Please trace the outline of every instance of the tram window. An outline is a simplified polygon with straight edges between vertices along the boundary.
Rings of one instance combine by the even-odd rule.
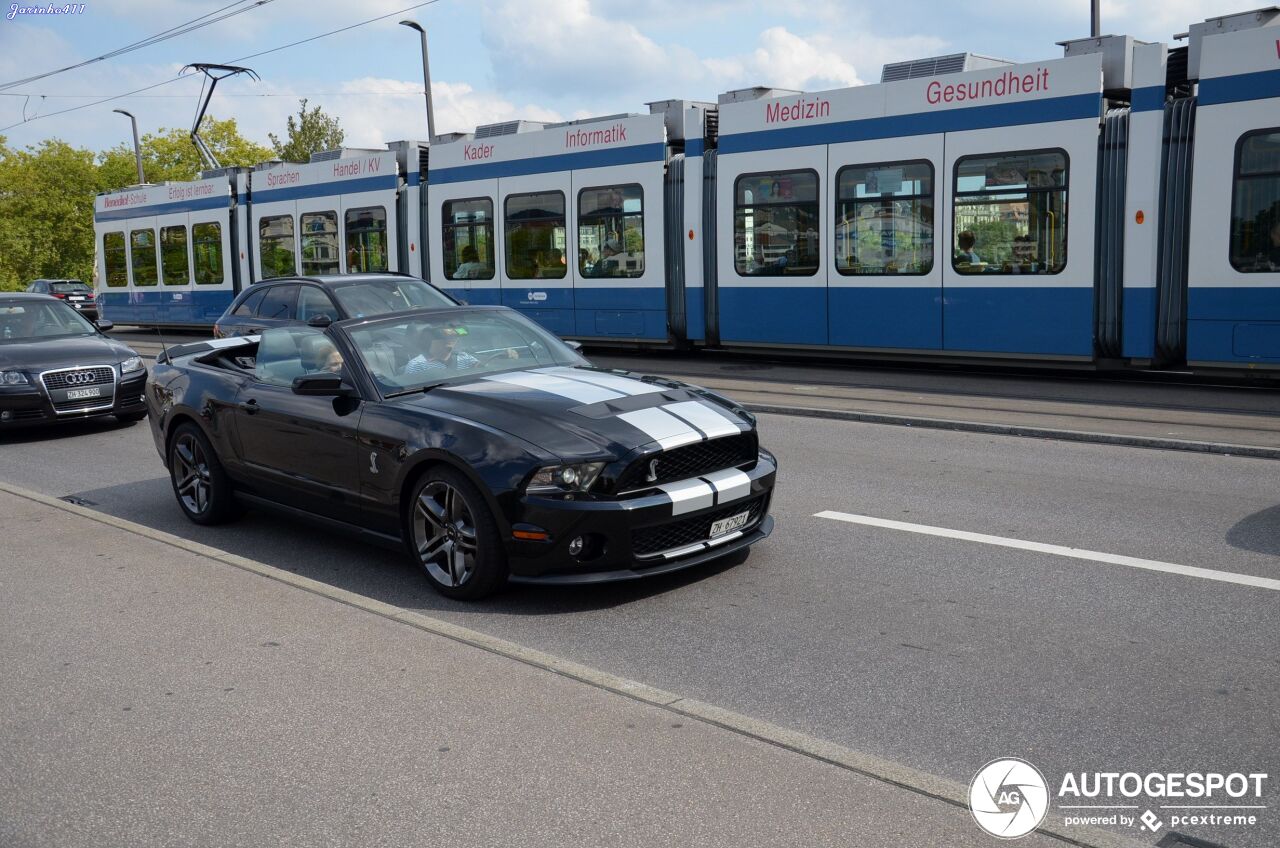
[[[506,274],[509,279],[565,278],[567,271],[566,261],[567,233],[564,192],[549,192],[509,195],[505,202]]]
[[[442,234],[444,271],[446,278],[453,280],[474,279],[491,279],[495,276],[493,201],[489,198],[471,198],[443,202],[442,210]]]
[[[156,260],[155,231],[151,229],[132,230],[130,235],[133,282],[135,286],[148,287],[157,285],[158,279]]]
[[[1247,132],[1237,143],[1235,163],[1229,257],[1233,268],[1244,273],[1263,273],[1280,271],[1280,128]]]
[[[296,273],[296,266],[293,216],[289,215],[263,217],[259,222],[259,236],[260,258],[263,278],[287,276]]]
[[[187,230],[185,226],[173,226],[171,227],[162,227],[160,231],[160,250],[162,277],[164,285],[187,285],[190,277],[187,250]]]
[[[106,285],[111,288],[126,287],[128,280],[125,236],[123,232],[111,232],[103,234],[103,249]]]
[[[1064,150],[1013,152],[960,158],[955,167],[955,194],[953,206],[953,268],[961,274],[1058,274],[1066,265],[1068,158]]]
[[[813,170],[744,174],[735,180],[734,231],[735,268],[739,275],[768,276],[810,276],[816,273],[819,265],[819,232],[818,175]]]
[[[302,214],[300,218],[300,237],[303,274],[339,274],[339,245],[337,212],[327,212]]]
[[[347,261],[347,273],[353,273],[386,271],[388,266],[387,227],[386,212],[382,206],[348,210],[345,214]]]
[[[221,284],[224,280],[222,256],[221,226],[217,223],[200,223],[192,226],[193,250],[195,263],[194,272],[195,283],[203,285],[212,284]]]
[[[579,193],[578,212],[578,253],[579,271],[583,277],[613,277],[626,278],[643,276],[644,269],[643,189],[637,184],[584,189]]]
[[[844,167],[837,174],[836,228],[835,232],[836,268],[841,275],[921,275],[929,273],[933,266],[934,240],[933,166],[928,162],[916,161]]]

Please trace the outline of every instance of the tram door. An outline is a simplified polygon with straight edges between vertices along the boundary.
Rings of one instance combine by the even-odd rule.
[[[156,320],[161,323],[172,324],[191,323],[193,318],[189,242],[188,212],[157,216],[157,240],[160,268]]]
[[[428,219],[431,224],[430,281],[464,302],[476,305],[500,305],[502,291],[499,279],[502,266],[502,257],[496,222],[498,179],[488,179],[463,182],[448,182],[431,187]]]
[[[576,262],[569,256],[574,240],[570,238],[569,223],[575,219],[575,203],[569,171],[498,179],[500,208],[496,212],[501,222],[503,251],[501,275],[502,304],[516,309],[558,335],[575,335],[574,292]]]
[[[832,144],[829,148],[827,179],[833,201],[832,224],[822,230],[833,246],[834,259],[828,282],[829,333],[831,345],[861,348],[887,348],[903,350],[933,350],[942,348],[942,266],[948,241],[945,216],[939,215],[939,167],[943,159],[943,135],[933,135]]]
[[[828,344],[826,249],[822,242],[823,222],[830,213],[826,184],[827,147],[813,146],[723,155],[719,161],[717,227],[719,332],[722,342],[757,342],[808,345]]]

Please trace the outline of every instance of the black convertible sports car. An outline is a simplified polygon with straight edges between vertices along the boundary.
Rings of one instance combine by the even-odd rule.
[[[137,421],[146,415],[143,393],[147,371],[142,360],[134,350],[102,333],[111,327],[110,322],[91,323],[65,302],[45,294],[0,293],[0,428],[35,425],[61,421],[113,415],[123,421]]]
[[[567,345],[512,310],[500,307],[449,307],[338,321],[325,328],[291,325],[255,335],[171,347],[154,367],[147,394],[156,446],[168,466],[178,503],[191,521],[215,524],[235,516],[239,499],[307,515],[406,546],[434,587],[450,597],[479,598],[507,582],[591,583],[664,573],[724,557],[746,558],[748,548],[771,533],[769,506],[776,475],[775,458],[759,446],[754,417],[731,401],[695,386],[593,368]]]

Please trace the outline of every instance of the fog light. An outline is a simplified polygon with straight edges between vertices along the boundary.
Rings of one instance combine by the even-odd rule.
[[[9,421],[13,419],[13,413],[10,411],[0,412],[0,420]],[[574,540],[579,542],[582,540]]]
[[[583,537],[580,536],[575,538],[569,543],[568,550],[569,554],[576,557],[582,552],[585,543]]]

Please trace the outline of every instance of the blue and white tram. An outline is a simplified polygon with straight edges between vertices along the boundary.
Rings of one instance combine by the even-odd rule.
[[[404,199],[410,188],[398,169],[403,150],[367,151],[346,149],[318,155],[308,164],[269,162],[254,169],[232,168],[197,181],[136,187],[97,196],[95,207],[95,232],[99,255],[100,305],[102,316],[118,323],[163,326],[210,326],[240,290],[258,280],[294,274],[330,274],[403,269],[420,273],[419,234],[405,229],[418,205],[415,186],[412,201]],[[405,150],[411,142],[397,143]]]
[[[142,187],[99,197],[97,217],[104,313],[119,322],[209,323],[234,290],[269,275],[389,268],[425,276],[464,301],[511,305],[565,337],[643,344],[781,349],[872,357],[1116,367],[1182,366],[1280,372],[1280,32],[1280,6],[1192,25],[1186,46],[1140,43],[1121,35],[1064,42],[1063,58],[1018,64],[965,54],[887,65],[881,83],[816,93],[757,88],[724,93],[716,103],[672,100],[650,103],[650,115],[616,115],[557,124],[514,121],[420,142],[393,142],[387,152],[341,151],[301,166],[278,163],[180,186]]]

